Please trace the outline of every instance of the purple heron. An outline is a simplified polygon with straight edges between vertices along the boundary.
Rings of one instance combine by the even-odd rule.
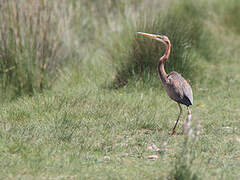
[[[176,132],[175,130],[182,113],[182,109],[180,104],[186,105],[187,107],[188,115],[188,119],[186,120],[190,120],[191,116],[191,112],[189,108],[189,106],[193,104],[193,96],[192,89],[188,82],[178,73],[176,72],[172,72],[168,75],[165,70],[164,65],[170,54],[171,49],[171,45],[170,41],[168,37],[164,35],[158,35],[140,32],[138,32],[138,34],[161,42],[166,46],[166,49],[164,55],[159,59],[157,68],[159,73],[160,78],[166,90],[169,97],[173,100],[177,102],[180,111],[175,124],[172,130],[172,136]]]

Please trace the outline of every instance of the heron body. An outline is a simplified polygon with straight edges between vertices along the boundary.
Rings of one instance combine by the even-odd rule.
[[[176,72],[171,72],[167,77],[169,82],[164,85],[167,92],[170,98],[175,101],[179,103],[184,105],[189,106],[193,104],[193,99],[192,90],[190,86],[186,80],[179,74]]]
[[[180,110],[180,112],[177,119],[174,127],[172,131],[172,135],[173,134],[175,133],[175,129],[182,112],[182,108],[181,108],[180,104],[186,105],[188,110],[188,116],[187,120],[191,121],[190,120],[191,116],[191,112],[190,111],[189,106],[193,104],[193,96],[192,89],[188,82],[178,73],[176,72],[172,72],[168,75],[165,70],[164,65],[170,54],[171,49],[171,45],[170,41],[167,36],[150,34],[148,33],[143,33],[139,32],[138,34],[157,40],[165,44],[166,48],[166,50],[163,56],[159,59],[158,66],[158,70],[160,78],[166,90],[169,97],[173,100],[177,102]]]

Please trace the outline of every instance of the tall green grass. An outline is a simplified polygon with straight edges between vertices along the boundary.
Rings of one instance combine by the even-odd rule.
[[[138,31],[159,34],[164,34],[168,36],[172,44],[172,50],[169,59],[166,64],[166,69],[168,72],[177,71],[190,80],[194,81],[201,71],[201,67],[198,66],[197,57],[208,58],[211,47],[210,44],[211,34],[203,27],[204,17],[204,12],[199,10],[197,5],[196,5],[191,1],[185,1],[182,3],[172,3],[168,8],[144,14],[134,18],[130,18],[123,15],[122,20],[125,27],[117,32],[112,32],[112,42],[108,41],[111,47],[107,50],[109,58],[116,70],[116,75],[113,84],[116,87],[120,87],[126,85],[129,80],[134,77],[145,79],[145,78],[156,74],[156,68],[158,59],[162,56],[165,51],[165,47],[161,43],[142,38],[135,33]]]
[[[238,11],[235,10],[239,2],[236,2],[227,4],[226,1],[221,1],[228,5],[224,8],[217,3],[212,2],[207,4],[204,0],[197,2],[190,0],[185,0],[180,2],[158,1],[154,1],[150,2],[141,0],[135,2],[127,0],[119,1],[110,0],[108,1],[62,1],[58,3],[54,3],[46,0],[38,3],[29,2],[25,0],[17,1],[1,1],[0,22],[0,57],[1,89],[5,92],[11,92],[11,96],[18,96],[22,94],[32,94],[36,91],[40,91],[51,86],[54,81],[62,70],[62,66],[65,61],[67,65],[72,64],[70,68],[75,69],[75,74],[82,72],[100,74],[97,68],[93,68],[97,63],[102,65],[102,71],[112,71],[107,75],[109,76],[113,70],[115,72],[112,85],[114,87],[121,87],[125,85],[132,79],[141,79],[147,82],[151,82],[156,85],[159,84],[157,77],[156,65],[159,58],[164,52],[164,46],[157,42],[152,41],[136,35],[137,30],[152,33],[168,35],[172,44],[172,49],[170,57],[166,64],[166,68],[167,72],[176,71],[182,74],[193,83],[202,76],[203,69],[200,61],[204,60],[211,61],[216,55],[219,45],[205,23],[211,20],[212,14],[224,12],[221,16],[227,27],[239,27],[236,19]]]
[[[54,80],[61,69],[62,65],[68,56],[68,51],[64,44],[64,35],[63,33],[68,25],[66,10],[64,5],[64,1],[61,1],[62,5],[53,3],[47,0],[36,2],[23,0],[19,1],[9,0],[11,1],[1,1],[0,22],[0,85],[3,93],[10,92],[11,96],[18,96],[22,94],[32,94],[36,91],[40,91],[51,86]]]

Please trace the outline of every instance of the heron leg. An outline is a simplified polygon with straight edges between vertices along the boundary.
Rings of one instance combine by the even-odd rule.
[[[175,130],[177,125],[182,113],[182,109],[180,104],[178,102],[179,109],[180,111],[177,119],[172,131],[171,135],[175,134],[176,131]]]

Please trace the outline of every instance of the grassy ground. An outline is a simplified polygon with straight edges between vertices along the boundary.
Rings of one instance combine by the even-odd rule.
[[[120,88],[112,88],[112,84],[119,75],[119,69],[115,66],[123,68],[113,57],[119,55],[124,59],[126,51],[125,45],[131,43],[131,34],[140,28],[132,22],[140,17],[138,13],[149,7],[154,13],[159,1],[154,1],[153,6],[142,0],[135,4],[128,1],[109,1],[104,5],[88,1],[74,4],[71,17],[70,36],[65,45],[73,48],[75,52],[70,52],[69,61],[61,71],[51,89],[46,89],[41,94],[37,92],[30,96],[24,95],[9,101],[3,99],[1,106],[0,127],[0,179],[240,179],[240,126],[239,121],[240,117],[239,102],[240,93],[239,89],[240,81],[239,55],[240,37],[236,27],[232,32],[224,25],[229,21],[221,17],[225,14],[230,20],[233,15],[216,2],[211,4],[212,11],[206,11],[212,16],[203,20],[205,29],[201,35],[205,36],[206,30],[209,34],[210,44],[207,50],[202,47],[205,37],[199,38],[195,43],[199,42],[203,43],[184,50],[191,51],[191,62],[195,61],[195,65],[189,67],[197,69],[188,74],[193,88],[194,98],[194,104],[191,108],[192,112],[192,135],[181,135],[169,136],[168,132],[174,125],[178,112],[177,104],[170,100],[162,87],[156,72],[150,70],[143,73],[129,73],[125,84]],[[163,1],[160,9],[170,6],[168,1]],[[144,41],[150,48],[153,42]],[[184,117],[181,122],[185,121],[186,111],[184,106]],[[181,123],[178,127],[178,132],[182,131]],[[198,136],[193,136],[196,132],[200,132]],[[131,32],[126,35],[126,28]],[[150,155],[157,155],[151,160]],[[127,37],[120,38],[124,33]],[[176,5],[181,11],[181,5]],[[206,53],[212,49],[212,54]],[[187,4],[192,1],[183,1]],[[238,3],[236,0],[230,3]],[[71,39],[74,43],[68,43]],[[217,8],[216,13],[212,10]]]

